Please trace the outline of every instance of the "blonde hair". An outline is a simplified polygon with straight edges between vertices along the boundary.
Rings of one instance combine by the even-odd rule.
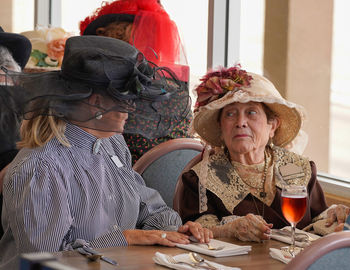
[[[70,144],[64,134],[66,126],[66,123],[56,117],[47,115],[40,115],[30,120],[23,120],[20,129],[21,140],[17,144],[17,148],[34,148],[42,146],[47,143],[51,139],[56,137],[61,144],[70,148]]]

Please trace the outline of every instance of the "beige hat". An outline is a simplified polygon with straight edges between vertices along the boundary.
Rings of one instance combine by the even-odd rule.
[[[294,103],[288,101],[283,98],[273,84],[267,79],[259,74],[247,73],[238,66],[227,69],[223,68],[219,71],[210,72],[202,79],[202,83],[195,89],[198,94],[197,106],[192,125],[192,129],[207,143],[213,146],[221,146],[222,144],[220,128],[218,120],[219,111],[227,105],[236,102],[243,103],[252,102],[262,102],[274,112],[280,120],[280,125],[276,131],[273,139],[273,143],[278,146],[282,147],[288,144],[297,136],[300,129],[305,118],[305,111],[303,107]],[[218,90],[218,86],[221,86],[224,96],[219,99]],[[226,86],[234,84],[234,88]],[[234,82],[230,84],[230,79]],[[213,81],[216,86],[213,87]],[[203,95],[205,100],[203,103]]]
[[[66,40],[74,34],[67,32],[63,29],[58,27],[37,27],[36,30],[23,32],[21,34],[29,39],[32,45],[32,52],[29,60],[25,68],[25,72],[40,72],[58,70],[61,68]]]

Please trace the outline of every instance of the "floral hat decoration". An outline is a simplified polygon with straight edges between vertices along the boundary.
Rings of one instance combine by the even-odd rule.
[[[26,69],[36,69],[51,70],[60,69],[62,63],[64,52],[66,40],[74,34],[67,32],[63,29],[58,27],[53,27],[49,28],[45,27],[38,27],[36,30],[23,32],[21,34],[28,38],[32,45],[32,50],[30,58],[26,66]]]
[[[303,107],[297,104],[288,101],[283,98],[273,84],[266,78],[260,75],[248,72],[242,69],[239,64],[235,66],[228,68],[223,67],[209,72],[202,78],[200,83],[195,90],[198,96],[195,106],[195,114],[192,123],[192,132],[197,133],[205,143],[207,143],[214,147],[218,147],[222,145],[222,141],[220,137],[219,113],[222,108],[229,104],[236,102],[242,103],[253,102],[262,102],[280,119],[280,125],[276,131],[273,139],[273,143],[278,146],[283,147],[290,143],[298,134],[305,118],[305,111]]]

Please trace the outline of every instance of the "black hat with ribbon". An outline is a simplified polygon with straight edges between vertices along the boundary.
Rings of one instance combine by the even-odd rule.
[[[42,115],[53,115],[61,119],[81,126],[104,131],[114,131],[114,120],[108,116],[111,111],[127,112],[145,120],[145,127],[151,121],[154,128],[145,130],[142,124],[124,132],[144,134],[148,137],[155,137],[169,129],[169,123],[175,120],[185,118],[188,112],[189,98],[183,99],[183,87],[174,74],[169,68],[162,68],[148,62],[143,55],[136,48],[125,42],[114,38],[94,36],[77,36],[67,39],[61,70],[34,74],[27,74],[5,71],[7,86],[1,86],[0,93],[0,98],[11,98],[14,104],[12,109],[27,119]],[[161,102],[179,101],[178,109],[169,113],[167,106],[157,106]],[[98,104],[90,104],[89,99],[94,94],[99,95]],[[98,113],[100,117],[96,117],[96,110]]]

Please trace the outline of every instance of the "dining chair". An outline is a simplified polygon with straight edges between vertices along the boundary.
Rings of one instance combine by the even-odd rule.
[[[173,202],[173,209],[176,211],[181,215],[180,201],[182,200],[183,196],[184,189],[182,181],[182,174],[188,171],[195,165],[200,162],[202,158],[202,154],[198,154],[191,160],[190,160],[179,175],[175,188]]]
[[[173,207],[173,196],[177,179],[185,166],[193,157],[202,152],[203,148],[202,144],[198,140],[191,138],[179,138],[167,141],[156,146],[147,152],[134,164],[133,169],[142,176],[147,186],[156,189],[160,194],[165,202],[169,207]]]
[[[292,270],[296,269],[301,270],[326,270],[330,269],[334,270],[341,269],[350,269],[350,231],[342,231],[340,232],[332,233],[317,240],[307,247],[301,252],[292,260],[286,266],[285,270]]]

